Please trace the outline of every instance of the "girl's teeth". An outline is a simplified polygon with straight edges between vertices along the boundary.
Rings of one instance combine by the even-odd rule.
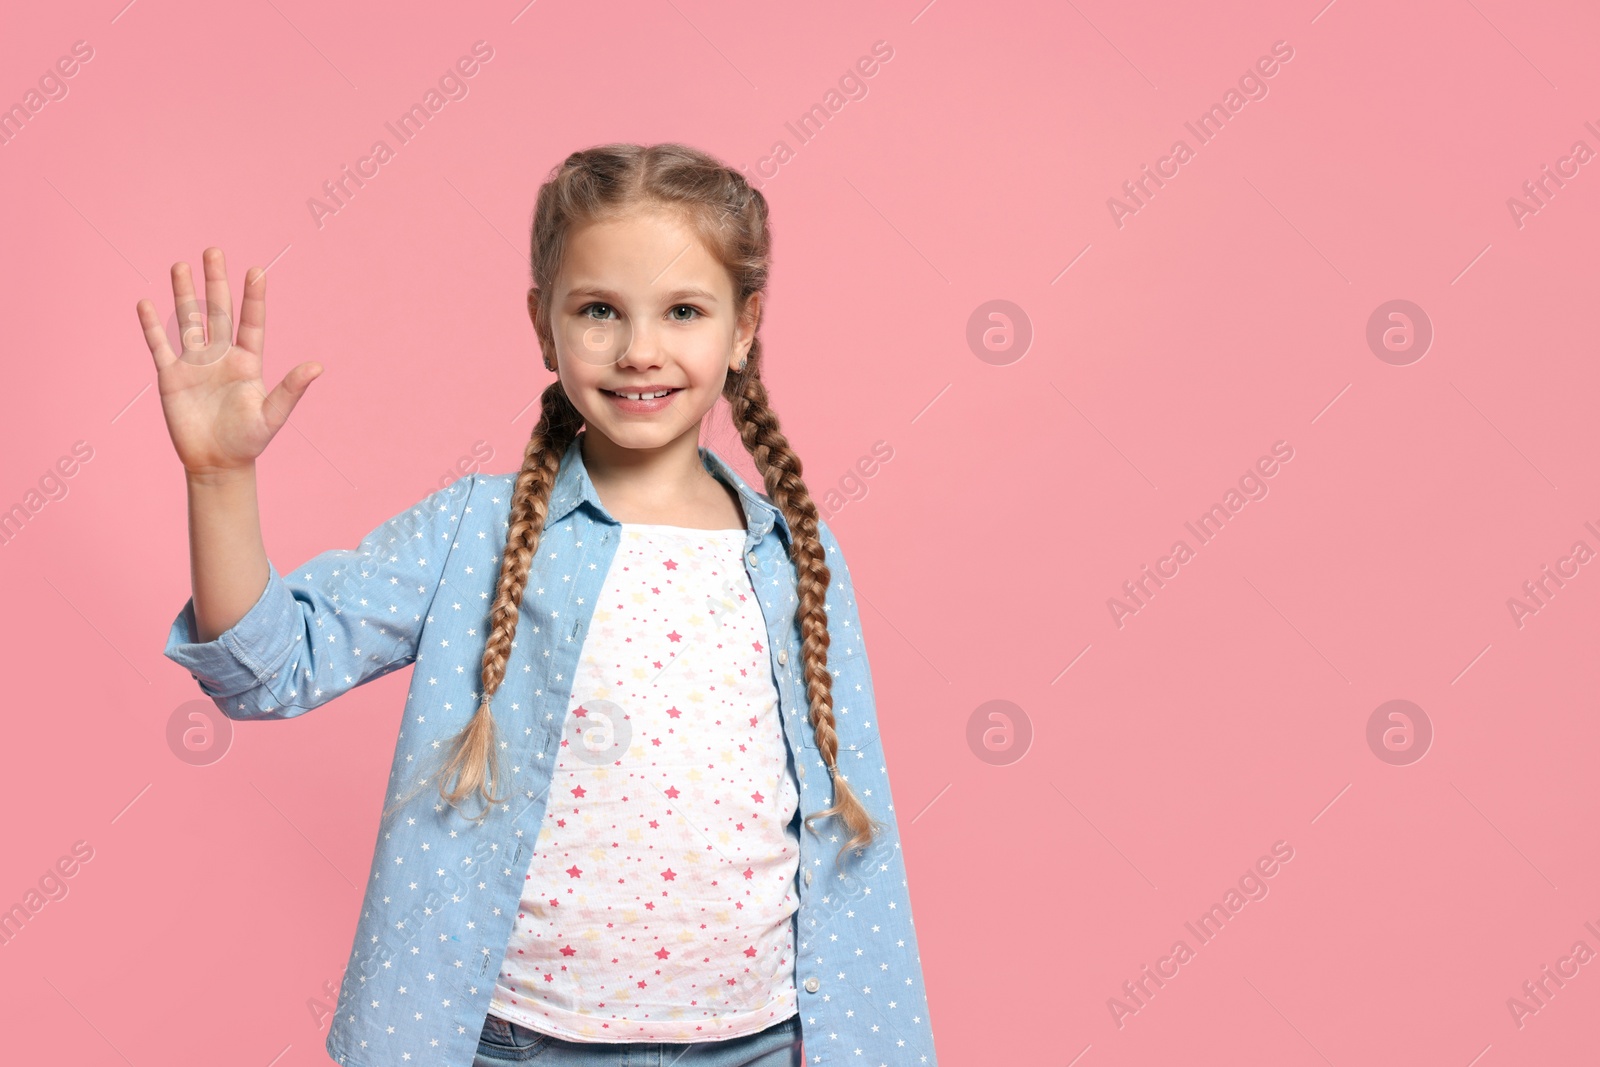
[[[669,394],[672,390],[664,390],[650,393],[617,393],[616,395],[629,399],[635,400],[660,398]]]

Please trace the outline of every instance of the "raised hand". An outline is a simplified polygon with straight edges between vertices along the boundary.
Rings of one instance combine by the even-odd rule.
[[[173,353],[153,302],[142,298],[135,307],[157,370],[159,393],[169,434],[182,464],[191,475],[219,475],[250,467],[283,425],[308,386],[323,370],[318,362],[304,362],[292,368],[269,394],[263,386],[263,363],[265,312],[264,271],[256,267],[247,271],[236,336],[233,331],[232,304],[222,249],[213,247],[204,251],[205,314],[195,296],[189,265],[180,261],[171,267],[172,290],[180,328],[181,353]]]

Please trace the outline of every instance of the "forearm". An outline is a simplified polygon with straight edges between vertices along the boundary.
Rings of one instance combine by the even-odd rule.
[[[209,642],[238,622],[260,598],[270,576],[260,523],[255,468],[253,464],[225,474],[186,474],[188,496],[191,578],[197,638]]]

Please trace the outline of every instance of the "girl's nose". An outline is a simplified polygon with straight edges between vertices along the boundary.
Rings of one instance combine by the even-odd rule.
[[[623,326],[627,333],[627,337],[616,360],[616,364],[644,368],[659,365],[663,354],[662,339],[658,331],[649,324],[629,322]]]

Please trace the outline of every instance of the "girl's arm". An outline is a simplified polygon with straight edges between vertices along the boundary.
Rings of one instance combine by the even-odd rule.
[[[261,532],[254,463],[235,471],[211,473],[186,472],[187,485],[192,597],[197,641],[209,642],[235,625],[260,598],[267,583],[269,566]]]
[[[248,270],[236,328],[224,254],[214,246],[203,253],[204,303],[197,299],[188,263],[172,264],[171,283],[181,351],[174,353],[152,301],[139,300],[135,308],[156,369],[159,395],[169,435],[188,479],[191,572],[198,636],[208,640],[230,627],[258,600],[266,584],[267,562],[262,542],[255,487],[255,463],[322,368],[315,362],[300,363],[268,394],[262,380],[265,322],[265,270]]]
[[[269,393],[264,389],[265,270],[247,270],[236,332],[224,254],[213,246],[203,254],[205,299],[198,301],[187,263],[175,263],[170,271],[181,351],[174,353],[152,301],[140,299],[136,309],[155,367],[165,422],[187,479],[192,593],[169,632],[165,655],[186,667],[225,714],[237,719],[293,717],[353,687],[413,661],[428,606],[438,586],[472,482],[463,478],[371,532],[358,549],[325,551],[284,578],[272,567],[262,542],[254,464],[322,368],[315,362],[300,363]]]

